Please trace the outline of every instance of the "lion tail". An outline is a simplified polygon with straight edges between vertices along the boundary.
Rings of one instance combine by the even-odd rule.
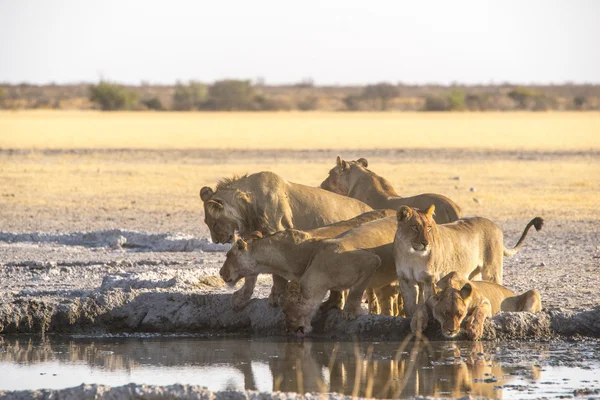
[[[509,257],[514,255],[518,252],[524,241],[531,226],[535,227],[536,231],[540,231],[545,221],[540,217],[536,217],[530,221],[525,228],[523,233],[514,248],[510,249],[504,248],[504,256]]]

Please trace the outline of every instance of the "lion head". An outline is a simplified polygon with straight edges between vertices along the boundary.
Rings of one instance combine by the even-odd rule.
[[[473,292],[473,287],[468,281],[461,279],[456,272],[451,272],[439,281],[437,286],[442,290],[431,297],[428,301],[431,305],[434,318],[440,323],[443,336],[449,338],[454,338],[460,331],[462,322],[467,316]]]
[[[219,195],[209,187],[203,187],[200,191],[200,196],[204,204],[205,222],[210,231],[212,241],[215,243],[229,243],[233,241],[234,237],[234,232],[239,229],[239,220],[233,215],[228,201],[224,197]]]
[[[286,285],[286,289],[283,295],[283,300],[282,309],[285,315],[285,323],[286,331],[300,337],[307,335],[311,332],[312,328],[311,323],[312,317],[315,311],[303,292],[302,284],[296,280],[292,280]]]
[[[339,155],[336,160],[336,166],[330,170],[329,175],[322,183],[320,187],[323,189],[339,194],[348,196],[350,189],[350,173],[352,168],[366,168],[368,165],[368,161],[364,158],[359,158],[358,160],[349,162],[342,160]]]
[[[256,260],[250,255],[249,244],[254,240],[262,238],[262,233],[257,231],[252,233],[248,241],[248,242],[239,238],[227,253],[225,261],[219,273],[222,279],[231,287],[235,285],[241,279],[248,276],[257,275],[256,270]]]
[[[435,206],[431,205],[426,212],[421,212],[419,209],[406,206],[401,206],[397,212],[398,229],[396,237],[402,241],[409,253],[424,256],[429,255],[437,226],[433,218]]]
[[[250,233],[254,231],[260,231],[265,234],[274,232],[269,226],[267,216],[259,205],[255,204],[252,194],[230,186],[241,178],[234,177],[233,179],[224,179],[217,184],[217,191],[213,191],[210,187],[203,187],[200,191],[200,196],[204,204],[205,222],[210,231],[212,241],[216,243],[232,243],[237,230],[242,238],[247,238]]]

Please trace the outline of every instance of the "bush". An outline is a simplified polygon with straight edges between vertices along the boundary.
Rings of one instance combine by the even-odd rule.
[[[366,86],[363,92],[362,97],[369,100],[376,100],[378,103],[377,110],[384,111],[388,109],[389,101],[399,96],[399,91],[397,87],[391,84],[387,83],[378,83],[380,84],[370,85]]]
[[[467,94],[464,101],[465,103],[465,107],[469,110],[482,111],[486,110],[490,108],[490,95],[483,93],[485,94]]]
[[[448,96],[448,106],[449,110],[455,111],[464,110],[465,106],[465,93],[461,90],[452,90],[452,91]]]
[[[129,91],[123,86],[102,81],[97,85],[90,86],[90,100],[99,105],[101,109],[105,111],[124,110],[134,109],[137,103],[138,98],[137,94]]]
[[[246,80],[225,80],[218,81],[209,87],[208,92],[208,99],[204,106],[205,108],[213,110],[235,111],[238,110],[253,110],[260,109],[260,105],[256,101],[257,99],[250,81]]]
[[[152,97],[154,98],[147,99],[142,101],[142,104],[146,106],[147,109],[160,111],[164,110],[164,108],[161,101],[156,97]]]
[[[5,106],[6,101],[8,98],[8,91],[4,88],[0,87],[0,108],[4,108]]]
[[[575,96],[573,99],[573,103],[575,107],[575,109],[579,110],[583,110],[587,102],[587,100],[585,96]],[[0,95],[0,102],[1,104],[1,99],[2,97],[0,93]]]
[[[507,95],[510,98],[516,103],[516,107],[523,110],[531,108],[535,100],[538,95],[535,91],[525,88],[521,87],[517,87],[509,92]]]
[[[319,99],[315,96],[309,96],[297,102],[297,108],[302,111],[308,111],[317,110],[319,105]]]
[[[207,95],[207,86],[201,83],[194,81],[190,81],[186,86],[178,82],[175,87],[175,91],[173,97],[173,109],[180,111],[197,110],[203,108]]]
[[[438,96],[427,96],[425,100],[424,111],[449,111],[449,105],[448,101],[446,97]]]
[[[347,111],[357,111],[361,109],[361,96],[353,95],[348,95],[343,100],[344,103]]]

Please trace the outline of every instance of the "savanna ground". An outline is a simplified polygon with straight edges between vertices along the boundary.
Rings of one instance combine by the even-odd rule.
[[[542,233],[531,232],[526,246],[517,257],[505,260],[505,284],[518,291],[538,287],[547,305],[575,308],[596,306],[600,298],[600,235],[598,230],[600,190],[600,113],[178,113],[113,113],[46,111],[0,112],[0,232],[71,232],[118,228],[150,232],[179,232],[207,238],[208,234],[198,193],[203,185],[213,186],[221,177],[270,170],[291,181],[316,186],[326,177],[338,154],[347,159],[368,158],[371,170],[389,179],[400,195],[434,192],[445,194],[461,205],[466,215],[480,215],[492,219],[502,227],[508,245],[512,246],[529,220],[538,214],[548,221]],[[35,252],[5,252],[0,264],[35,258]]]

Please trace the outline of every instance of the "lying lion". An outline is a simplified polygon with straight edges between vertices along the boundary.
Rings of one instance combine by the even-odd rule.
[[[328,178],[322,182],[321,188],[362,201],[375,209],[391,209],[396,210],[403,205],[425,209],[432,205],[436,207],[437,212],[434,218],[437,223],[441,224],[455,221],[463,215],[459,206],[450,199],[442,195],[429,193],[408,197],[401,197],[386,179],[367,169],[368,161],[364,158],[348,162],[337,156],[336,166],[330,170]]]
[[[366,223],[350,230],[335,238],[317,241],[305,248],[297,251],[307,252],[311,250],[311,260],[302,276],[289,282],[283,297],[283,310],[286,318],[286,329],[299,335],[309,334],[311,327],[311,321],[328,290],[340,291],[350,289],[343,311],[343,317],[350,319],[362,314],[361,303],[362,295],[367,287],[379,288],[397,280],[394,266],[392,242],[396,225],[396,218],[393,216]]]
[[[411,327],[413,331],[422,330],[427,326],[429,315],[433,316],[441,325],[442,334],[448,338],[454,338],[461,331],[461,323],[465,323],[465,331],[468,338],[475,341],[482,337],[485,319],[501,311],[523,312],[537,312],[541,310],[541,298],[538,290],[530,290],[520,295],[516,294],[505,287],[495,283],[480,281],[471,281],[464,279],[456,272],[451,272],[439,281],[436,286],[442,291],[426,299],[425,306],[420,306],[411,321]]]
[[[229,251],[220,272],[221,277],[230,286],[234,286],[240,279],[251,277],[255,278],[258,274],[267,273],[275,274],[289,280],[301,278],[304,273],[314,254],[319,248],[320,240],[335,237],[351,229],[368,222],[386,217],[393,219],[394,211],[390,210],[373,210],[351,219],[311,230],[303,231],[292,229],[281,231],[265,237],[258,231],[251,234],[247,242],[239,238]],[[236,296],[237,291],[232,297],[232,306],[236,311],[246,306],[249,300],[249,296]],[[340,292],[333,292],[324,308],[341,307],[342,297]],[[387,310],[385,300],[381,299],[383,308]],[[393,231],[389,235],[390,241],[393,237]]]
[[[503,273],[503,256],[511,256],[517,253],[523,243],[529,229],[532,225],[539,231],[543,224],[542,218],[536,217],[528,223],[520,239],[513,249],[505,249],[503,239],[503,234],[499,227],[489,220],[481,217],[465,218],[449,224],[439,225],[433,220],[434,206],[423,212],[415,208],[403,206],[397,211],[398,227],[394,243],[394,252],[396,267],[406,315],[411,317],[418,302],[422,302],[435,293],[434,284],[443,276],[455,270],[463,279],[473,279],[481,274],[482,279],[501,284]]]

